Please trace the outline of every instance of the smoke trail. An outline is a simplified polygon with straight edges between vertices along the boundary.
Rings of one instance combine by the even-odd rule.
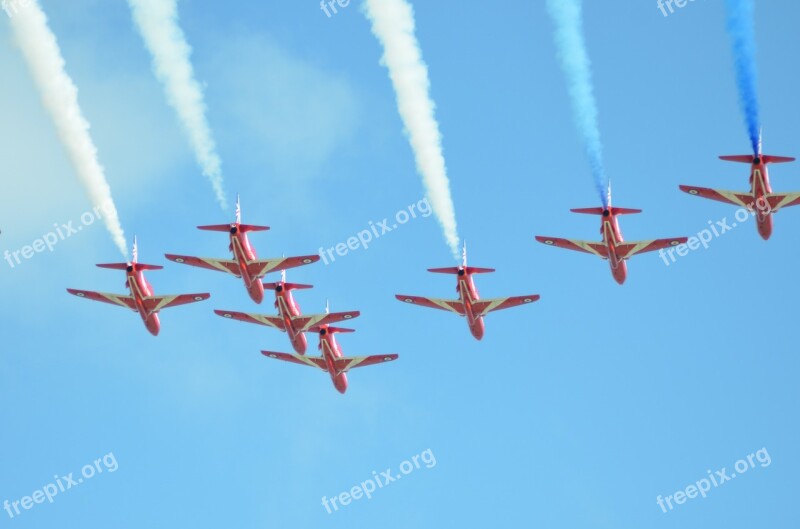
[[[37,0],[32,0],[25,8],[11,18],[14,35],[40,93],[41,98],[55,125],[59,137],[81,182],[85,187],[92,203],[103,208],[103,216],[106,227],[123,256],[127,259],[127,244],[103,169],[98,160],[97,150],[89,133],[90,125],[83,115],[78,100],[78,91],[65,69],[65,64],[55,36],[49,28],[47,18]]]
[[[372,26],[372,31],[382,44],[384,49],[382,63],[387,67],[396,93],[398,108],[415,155],[417,168],[421,175],[433,210],[443,228],[446,241],[455,259],[460,257],[455,214],[441,141],[439,127],[434,115],[435,105],[429,94],[429,80],[427,67],[422,58],[421,51],[415,35],[414,9],[404,0],[366,0],[364,7]]]
[[[760,124],[759,107],[756,86],[755,43],[753,22],[754,6],[752,0],[726,0],[727,16],[727,28],[731,39],[737,83],[741,105],[753,151],[757,154],[760,132]]]
[[[128,0],[136,24],[153,59],[153,66],[156,76],[164,86],[169,103],[176,111],[188,136],[197,160],[205,175],[211,182],[217,199],[223,209],[227,208],[223,184],[220,158],[217,153],[211,129],[205,115],[206,108],[201,88],[194,76],[193,68],[190,60],[191,50],[179,25],[176,0]]]
[[[564,72],[567,79],[568,89],[572,104],[576,124],[584,142],[595,184],[604,206],[608,207],[609,183],[605,174],[602,156],[602,148],[598,123],[598,112],[593,90],[591,67],[582,31],[582,0],[548,0],[547,7],[555,25],[555,39]]]

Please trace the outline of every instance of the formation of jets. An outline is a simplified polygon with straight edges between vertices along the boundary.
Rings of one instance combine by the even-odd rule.
[[[285,332],[295,353],[261,351],[266,357],[317,368],[328,373],[336,390],[344,394],[348,384],[346,373],[351,369],[397,360],[397,354],[345,357],[334,335],[355,331],[332,325],[359,317],[359,311],[330,312],[328,304],[324,313],[303,315],[292,291],[312,288],[312,285],[286,282],[286,270],[320,261],[320,255],[259,259],[248,238],[249,233],[270,230],[266,227],[241,223],[241,208],[237,197],[235,223],[198,226],[203,231],[228,232],[231,258],[225,259],[166,254],[168,261],[227,273],[242,279],[250,298],[259,305],[263,300],[265,289],[274,292],[275,315],[224,310],[214,310],[219,317],[269,327]],[[687,242],[688,237],[680,237],[624,242],[617,216],[638,213],[642,210],[611,206],[609,197],[609,206],[572,209],[575,213],[599,215],[601,241],[591,241],[541,236],[534,237],[539,243],[594,255],[608,261],[612,275],[617,283],[623,284],[627,277],[627,260],[636,255],[676,246]],[[794,158],[761,154],[761,141],[753,155],[719,156],[723,160],[751,164],[750,190],[740,192],[681,185],[680,189],[689,194],[744,207],[756,216],[758,231],[763,239],[769,239],[773,226],[772,215],[780,209],[800,204],[800,193],[774,193],[771,188],[767,166],[774,163],[792,162]],[[484,317],[489,313],[535,302],[541,297],[537,294],[481,299],[473,278],[474,274],[491,273],[495,269],[468,266],[465,243],[460,266],[431,268],[429,272],[456,275],[457,299],[446,299],[398,294],[396,298],[405,303],[451,312],[464,318],[473,337],[481,341],[485,332]],[[160,330],[159,312],[163,309],[210,299],[210,293],[156,295],[144,275],[144,271],[159,270],[162,266],[138,263],[138,246],[135,238],[131,262],[98,264],[102,268],[125,271],[128,294],[123,294],[67,289],[70,294],[83,298],[124,307],[138,313],[148,331],[157,337]],[[306,333],[317,333],[319,355],[307,355]],[[262,282],[263,277],[272,272],[281,272],[280,281]]]

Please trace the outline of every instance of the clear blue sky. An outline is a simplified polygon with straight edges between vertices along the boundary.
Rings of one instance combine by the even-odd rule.
[[[397,303],[394,293],[454,296],[453,278],[426,273],[425,268],[453,262],[434,218],[418,219],[327,266],[321,263],[288,273],[291,280],[316,285],[296,295],[304,311],[361,310],[356,333],[339,339],[348,355],[399,353],[398,362],[351,372],[349,393],[341,397],[324,373],[263,358],[259,349],[291,350],[285,334],[216,317],[212,308],[271,312],[270,300],[257,308],[233,277],[165,262],[164,252],[225,257],[228,244],[222,235],[197,231],[195,225],[230,221],[216,204],[163,93],[123,0],[43,0],[87,116],[128,236],[139,235],[141,261],[167,265],[148,277],[159,293],[211,291],[210,301],[162,312],[163,335],[153,339],[132,313],[68,296],[65,287],[124,292],[123,276],[93,266],[120,258],[102,225],[92,226],[12,269],[0,260],[2,340],[0,362],[0,500],[17,500],[112,451],[119,466],[11,519],[0,510],[0,527],[297,527],[501,527],[612,528],[788,527],[793,521],[800,460],[797,420],[797,239],[800,209],[779,212],[771,241],[761,241],[751,220],[667,267],[654,253],[630,260],[628,282],[620,288],[600,259],[538,245],[534,234],[597,239],[597,219],[567,211],[598,203],[575,127],[543,2],[415,2],[419,38],[430,72],[461,235],[469,241],[471,263],[499,270],[477,279],[483,296],[540,293],[538,304],[489,315],[485,340],[476,343],[459,317]],[[376,40],[356,1],[329,19],[314,0],[271,2],[183,0],[179,12],[202,81],[230,195],[241,193],[245,222],[272,225],[272,232],[251,236],[261,256],[297,255],[329,247],[422,198],[423,191]],[[695,235],[711,221],[732,218],[736,208],[679,193],[680,183],[745,190],[748,167],[717,161],[719,154],[748,154],[748,141],[739,109],[721,2],[697,0],[665,18],[652,2],[586,2],[586,38],[593,65],[606,163],[617,206],[643,208],[644,214],[621,219],[626,239]],[[0,251],[18,249],[90,208],[2,16],[0,106]],[[798,73],[792,62],[800,5],[782,0],[757,5],[756,36],[765,153],[800,155]],[[672,494],[766,446],[772,462],[663,514],[655,498]],[[437,462],[329,515],[321,502],[429,448]],[[774,190],[800,190],[798,165],[773,167]]]

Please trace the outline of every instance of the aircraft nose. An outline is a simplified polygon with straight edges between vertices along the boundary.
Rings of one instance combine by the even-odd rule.
[[[753,161],[753,163],[757,165],[761,164],[761,158],[759,157],[755,157]]]
[[[238,228],[234,226],[230,228],[230,233],[234,235],[238,232]]]

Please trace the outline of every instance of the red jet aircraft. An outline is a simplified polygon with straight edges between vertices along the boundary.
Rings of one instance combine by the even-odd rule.
[[[257,259],[256,252],[248,240],[247,233],[270,230],[268,226],[241,224],[241,210],[237,196],[236,219],[235,223],[219,225],[197,226],[200,230],[224,232],[228,232],[230,237],[229,249],[233,255],[233,259],[202,258],[180,255],[166,254],[166,259],[179,263],[229,273],[237,277],[241,277],[250,296],[257,303],[262,303],[264,290],[261,278],[270,272],[274,272],[313,263],[320,259],[320,255],[310,255],[297,257],[266,259]]]
[[[457,282],[456,291],[459,295],[459,299],[453,300],[404,295],[395,295],[397,299],[406,303],[453,312],[465,318],[472,334],[477,340],[481,340],[485,331],[483,318],[487,313],[534,302],[540,299],[540,295],[519,296],[481,300],[473,279],[472,274],[495,272],[494,269],[467,266],[467,259],[466,244],[464,244],[462,265],[457,267],[436,268],[428,269],[429,272],[451,274],[457,275]]]
[[[162,266],[138,263],[138,252],[136,239],[134,239],[132,262],[126,263],[96,264],[96,266],[103,268],[126,271],[126,284],[131,295],[124,295],[72,289],[66,289],[69,293],[79,297],[116,305],[130,309],[139,314],[147,329],[152,335],[157,336],[160,330],[160,324],[158,312],[163,309],[205,300],[211,296],[207,293],[160,296],[155,296],[151,285],[145,278],[143,272],[147,270],[161,270]]]
[[[269,351],[262,351],[262,354],[268,357],[298,364],[311,366],[328,372],[335,388],[342,394],[346,392],[348,385],[346,372],[353,368],[367,366],[392,361],[398,358],[397,354],[376,355],[363,357],[344,357],[340,347],[335,338],[336,333],[354,332],[354,330],[330,326],[323,323],[312,327],[308,330],[319,333],[319,348],[322,356],[316,357],[305,356]]]
[[[771,163],[784,163],[794,161],[793,157],[774,156],[761,154],[761,142],[759,138],[758,151],[755,155],[739,155],[719,156],[721,160],[751,164],[750,184],[751,188],[750,192],[728,191],[683,185],[679,186],[681,190],[689,194],[744,207],[751,211],[756,217],[757,227],[759,234],[765,241],[771,237],[773,227],[772,214],[782,208],[800,204],[800,193],[773,193],[770,184],[767,166]]]
[[[218,315],[224,318],[263,325],[287,332],[290,340],[295,351],[301,355],[305,354],[307,347],[307,341],[304,333],[313,327],[329,324],[354,318],[361,314],[357,311],[334,313],[303,315],[292,294],[292,290],[313,288],[313,286],[286,282],[284,271],[280,282],[263,284],[265,288],[275,290],[275,306],[278,310],[278,316],[218,310],[213,311]]]
[[[626,260],[635,255],[678,245],[687,241],[687,237],[638,241],[625,243],[620,230],[617,215],[641,213],[642,210],[616,207],[609,205],[607,209],[603,207],[571,209],[571,211],[577,213],[601,215],[601,227],[602,241],[598,242],[536,236],[536,240],[547,245],[593,254],[609,262],[613,277],[620,285],[625,282],[627,275],[627,265]]]

